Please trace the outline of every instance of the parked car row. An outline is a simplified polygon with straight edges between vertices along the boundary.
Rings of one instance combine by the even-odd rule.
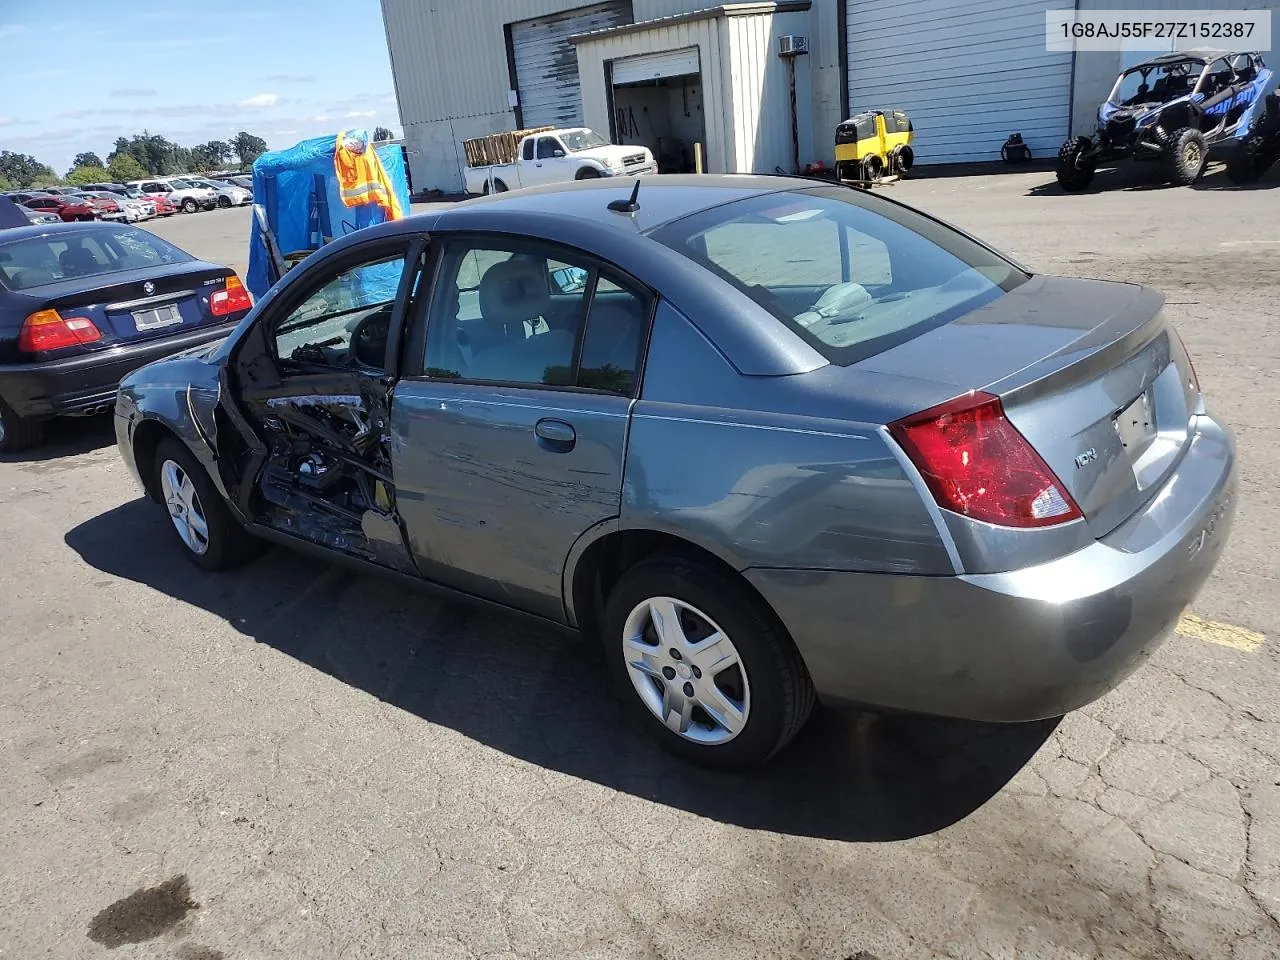
[[[160,177],[121,183],[96,183],[78,187],[50,187],[11,192],[6,195],[16,202],[47,217],[68,222],[96,220],[111,220],[133,223],[180,212],[193,213],[202,210],[247,205],[252,202],[251,178],[238,176],[229,180],[214,180],[196,176],[186,177]]]

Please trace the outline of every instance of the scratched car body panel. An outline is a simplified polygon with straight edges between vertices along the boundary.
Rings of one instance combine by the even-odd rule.
[[[775,177],[661,177],[630,189],[594,183],[519,191],[368,229],[331,245],[285,276],[222,345],[144,368],[121,385],[116,424],[122,454],[154,499],[165,500],[158,456],[209,475],[205,495],[232,524],[207,523],[209,539],[251,534],[599,635],[640,696],[633,704],[659,737],[699,759],[760,760],[778,750],[803,722],[809,690],[830,705],[858,704],[996,721],[1030,720],[1072,710],[1114,687],[1160,643],[1212,570],[1228,536],[1236,500],[1231,434],[1207,413],[1187,351],[1162,314],[1162,296],[1141,286],[1037,276],[966,235],[908,208],[862,192]],[[618,643],[659,634],[664,618],[639,616],[645,604],[680,611],[677,647],[702,623],[716,625],[733,675],[717,690],[707,686],[694,658],[628,660]],[[760,650],[780,650],[791,712],[784,718]],[[185,510],[170,503],[180,537]]]

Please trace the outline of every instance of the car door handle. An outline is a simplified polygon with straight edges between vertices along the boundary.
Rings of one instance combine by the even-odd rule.
[[[541,446],[556,452],[567,452],[573,449],[576,442],[576,432],[571,424],[561,420],[552,418],[544,418],[537,421],[534,432]]]

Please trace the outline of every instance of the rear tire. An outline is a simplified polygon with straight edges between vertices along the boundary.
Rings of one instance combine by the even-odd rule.
[[[217,201],[218,208],[230,208],[232,204],[231,200],[224,196],[220,196]]]
[[[607,663],[625,707],[634,722],[673,752],[703,765],[726,768],[758,765],[775,755],[798,733],[812,712],[816,693],[797,649],[771,610],[733,577],[680,555],[647,559],[625,572],[611,591],[604,609],[602,640]],[[709,635],[718,635],[724,640],[704,646]]]
[[[229,569],[248,561],[262,550],[262,543],[247,532],[234,518],[228,506],[203,467],[187,447],[175,438],[169,437],[158,443],[154,464],[155,476],[154,489],[161,492],[162,504],[170,515],[170,527],[185,556],[202,569],[212,571]]]
[[[1092,181],[1096,171],[1096,162],[1090,155],[1093,146],[1087,137],[1073,137],[1064,142],[1058,153],[1056,172],[1057,181],[1064,191],[1075,192],[1087,188]]]
[[[896,148],[892,160],[892,172],[896,173],[900,178],[906,178],[914,163],[914,150],[909,144],[903,144]]]
[[[199,205],[193,198],[185,198],[181,204],[181,208],[185,213],[192,214],[198,211]]]
[[[19,416],[7,403],[0,399],[0,453],[12,453],[36,447],[43,441],[45,425],[44,421]]]
[[[870,154],[862,160],[862,177],[865,181],[870,182],[877,180],[885,173],[885,165],[879,154]]]
[[[1166,176],[1171,184],[1185,186],[1194,183],[1202,174],[1208,159],[1208,142],[1200,131],[1190,127],[1184,127],[1175,131],[1169,136],[1165,162]]]
[[[505,182],[499,179],[494,179],[493,192],[496,193],[508,192],[509,189]]]

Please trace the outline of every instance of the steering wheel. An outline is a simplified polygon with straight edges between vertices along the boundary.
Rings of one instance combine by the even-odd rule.
[[[386,353],[392,309],[392,305],[388,304],[378,310],[367,315],[358,322],[352,331],[350,353],[360,365],[384,371],[386,364]]]

